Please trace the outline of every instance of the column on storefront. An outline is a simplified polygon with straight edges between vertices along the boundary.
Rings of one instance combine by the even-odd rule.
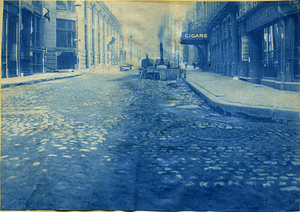
[[[118,28],[116,37],[117,45],[117,50],[116,48],[117,56],[117,64],[121,63],[120,62],[120,32]]]
[[[294,36],[295,36],[294,18],[291,16],[290,16],[285,19],[285,23],[283,24],[285,28],[285,30],[284,28],[285,33],[283,33],[285,48],[283,53],[284,55],[283,65],[281,73],[282,73],[282,80],[286,82],[292,82],[293,76],[293,68],[294,50],[293,45],[294,47],[295,40]]]
[[[231,23],[232,23],[231,27],[232,41],[232,56],[231,54],[232,59],[231,76],[238,76],[238,63],[239,59],[238,50],[238,32],[236,18],[236,14],[234,13],[230,13]]]
[[[231,72],[233,60],[232,42],[232,27],[231,29],[232,24],[232,20],[230,16],[230,14],[228,14],[226,18],[225,27],[225,40],[226,38],[225,47],[225,56],[224,54],[225,60],[225,66],[224,75],[229,76],[231,76]]]
[[[110,56],[111,60],[111,64],[114,65],[115,59],[115,48],[114,50],[115,45],[116,44],[112,43],[112,39],[114,38],[114,23],[112,23],[111,28],[111,36],[109,49],[111,53]]]
[[[105,43],[106,37],[106,18],[104,14],[102,16],[102,53],[103,51],[102,56],[102,62],[104,66],[106,63],[106,47]]]
[[[101,63],[101,47],[100,49],[101,43],[101,37],[100,39],[101,34],[101,30],[100,26],[101,22],[100,16],[100,12],[99,9],[96,15],[97,23],[96,27],[97,26],[96,36],[97,44],[96,48],[97,50],[97,56],[96,54],[97,58],[96,56],[97,60],[96,58],[97,63],[97,67],[99,67]]]
[[[86,67],[85,60],[85,28],[84,19],[85,21],[84,12],[85,8],[84,2],[81,1],[81,6],[79,6],[77,7],[78,15],[77,19],[78,23],[78,28],[77,35],[78,41],[77,43],[78,47],[78,51],[79,69],[83,69]]]
[[[222,65],[223,61],[222,54],[222,29],[220,25],[217,25],[216,28],[216,46],[215,55],[216,73],[221,74],[222,72]]]
[[[227,20],[225,19],[224,18],[221,24],[221,49],[220,54],[221,52],[221,61],[220,74],[225,75],[227,74],[227,70],[228,60],[228,52],[227,54],[228,48],[228,44],[227,33],[228,35],[227,28]]]
[[[90,43],[91,55],[90,53],[91,57],[91,62],[90,62],[92,67],[94,68],[95,66],[95,29],[96,31],[95,26],[95,14],[94,16],[95,12],[95,3],[93,3],[95,2],[91,3],[91,18],[90,25],[91,23],[90,39],[91,42]]]
[[[93,41],[94,41],[92,45],[93,45],[93,48],[94,52],[93,50],[94,60],[94,66],[97,67],[98,67],[99,63],[98,62],[98,58],[99,54],[98,49],[98,33],[99,29],[98,22],[98,10],[96,6],[94,6],[93,11]]]
[[[86,2],[86,7],[87,5],[86,11],[87,9],[86,19],[87,17],[86,23],[87,21],[86,30],[86,39],[87,44],[86,48],[87,56],[87,68],[91,68],[92,66],[93,57],[92,46],[92,15],[93,3],[91,2]]]
[[[103,55],[103,13],[100,9],[98,12],[98,22],[99,26],[98,37],[98,44],[99,54],[98,59],[99,65],[103,65],[102,57]]]
[[[111,24],[109,19],[107,19],[106,26],[106,41],[105,39],[106,43],[105,41],[106,57],[106,64],[110,64],[110,54],[108,42],[109,43],[111,39]]]
[[[113,46],[113,53],[114,57],[113,62],[115,66],[117,63],[117,47],[116,32],[116,27],[114,24],[113,29],[113,36],[115,40]]]

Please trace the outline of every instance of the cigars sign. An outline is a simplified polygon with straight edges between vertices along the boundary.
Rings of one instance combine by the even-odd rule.
[[[208,42],[208,37],[207,33],[197,32],[193,33],[189,32],[182,32],[181,39],[181,44],[193,45],[206,44],[204,43]]]
[[[184,36],[186,38],[193,38],[191,39],[200,38],[207,38],[207,34],[201,33],[198,34],[194,33],[196,34],[191,34],[185,33]]]

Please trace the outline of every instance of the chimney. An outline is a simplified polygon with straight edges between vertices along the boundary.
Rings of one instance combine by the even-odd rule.
[[[160,65],[164,65],[163,54],[163,45],[161,41],[160,46]]]

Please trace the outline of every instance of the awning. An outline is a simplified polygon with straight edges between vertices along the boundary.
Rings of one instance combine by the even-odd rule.
[[[208,39],[207,32],[205,31],[200,31],[196,30],[194,31],[186,32],[182,32],[180,44],[193,45],[204,45],[208,43]]]

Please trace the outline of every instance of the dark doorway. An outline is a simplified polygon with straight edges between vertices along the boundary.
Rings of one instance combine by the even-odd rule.
[[[75,53],[71,52],[64,52],[60,54],[57,58],[57,69],[74,69],[75,67],[76,60],[76,56]]]

